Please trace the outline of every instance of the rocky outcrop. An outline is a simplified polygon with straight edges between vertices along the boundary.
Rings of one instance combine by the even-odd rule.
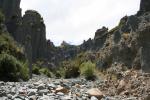
[[[102,27],[102,28],[97,30],[95,34],[94,41],[95,48],[99,48],[103,47],[104,43],[105,43],[108,31],[108,28],[104,27]]]
[[[92,39],[90,38],[86,41],[84,40],[83,44],[80,45],[80,50],[83,51],[89,50],[92,49],[93,45],[94,44]]]
[[[150,40],[150,17],[149,8],[150,2],[147,0],[141,0],[141,5],[140,10],[137,15],[127,16],[123,17],[118,25],[118,26],[113,29],[108,31],[109,30],[105,27],[96,31],[94,39],[89,42],[87,41],[85,42],[81,45],[82,49],[85,44],[87,45],[84,48],[87,46],[88,47],[85,51],[92,50],[93,54],[95,53],[96,58],[97,62],[97,67],[101,69],[103,69],[114,66],[125,66],[128,68],[142,69],[145,72],[150,72],[150,62],[149,64],[150,58],[150,46],[149,48]],[[91,46],[89,47],[90,42],[91,43],[94,44]],[[96,54],[95,52],[96,50]]]
[[[80,45],[80,47],[81,51],[92,50],[97,50],[103,47],[104,44],[106,40],[108,32],[108,28],[104,27],[102,27],[102,28],[97,30],[95,33],[94,39],[89,38],[88,40],[83,42],[84,43]]]
[[[38,59],[43,59],[47,58],[47,51],[46,34],[45,25],[43,19],[39,13],[35,11],[32,10],[26,11],[24,16],[22,18],[21,14],[20,1],[22,0],[0,0],[0,7],[2,10],[5,16],[5,21],[7,28],[8,32],[12,35],[15,40],[25,46],[28,59],[31,60],[30,62],[34,61]]]
[[[31,40],[32,54],[32,60],[34,61],[41,58],[46,58],[46,49],[47,45],[46,38],[46,32],[45,25],[43,19],[39,13],[35,11],[32,10],[26,11],[25,14],[22,19],[23,19],[22,22],[21,29],[18,29],[22,31],[20,32],[21,31],[16,32],[21,35],[18,35],[17,40],[21,41],[23,43],[25,40],[27,38]],[[22,37],[22,39],[19,38]],[[23,36],[24,34],[24,38]]]

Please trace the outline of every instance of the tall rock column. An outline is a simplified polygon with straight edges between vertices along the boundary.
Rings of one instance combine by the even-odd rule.
[[[20,33],[24,34],[25,38],[27,36],[31,37],[32,55],[32,61],[34,61],[38,59],[42,59],[46,58],[47,54],[46,55],[47,49],[46,50],[47,46],[46,37],[46,32],[45,25],[43,19],[39,13],[35,11],[31,10],[27,10],[29,11],[26,11],[24,17],[23,15],[22,27],[21,25],[22,29],[23,30],[19,30],[23,32]],[[22,38],[24,38],[23,36]],[[26,49],[28,49],[27,47]]]

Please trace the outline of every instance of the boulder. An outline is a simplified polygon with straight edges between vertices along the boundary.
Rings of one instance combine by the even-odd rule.
[[[119,95],[122,91],[124,91],[126,84],[125,80],[121,80],[119,83],[118,88],[117,86],[117,91]]]
[[[69,91],[69,90],[61,86],[58,86],[56,89],[56,93],[60,92],[64,93],[68,93]]]
[[[104,44],[106,40],[108,31],[108,28],[104,27],[100,28],[102,29],[98,29],[95,33],[94,42],[94,48],[99,48],[103,47]]]
[[[92,88],[87,91],[87,92],[89,96],[94,96],[100,99],[103,98],[104,94],[97,88]]]

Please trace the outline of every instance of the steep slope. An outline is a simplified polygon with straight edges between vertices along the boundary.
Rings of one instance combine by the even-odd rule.
[[[145,72],[150,72],[150,62],[149,64],[150,58],[150,34],[150,8],[150,2],[146,0],[141,0],[141,3],[140,10],[137,15],[127,16],[123,17],[120,22],[118,26],[113,29],[109,31],[108,30],[105,26],[101,29],[97,30],[97,31],[93,40],[90,39],[82,44],[81,46],[82,50],[83,48],[89,50],[89,49],[95,52],[96,50],[97,62],[97,67],[101,68],[106,67],[106,68],[109,67],[116,65],[126,66],[128,68],[134,68],[138,69],[143,68],[141,69]]]

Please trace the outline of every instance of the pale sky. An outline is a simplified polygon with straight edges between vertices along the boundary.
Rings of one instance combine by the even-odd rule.
[[[82,40],[86,40],[89,38],[93,38],[95,34],[95,31],[103,26],[105,26],[109,28],[110,29],[116,26],[119,22],[122,17],[126,15],[132,15],[136,13],[139,10],[140,0],[21,0],[21,7],[24,15],[25,10],[32,9],[38,11],[44,19],[46,26],[46,38],[51,40],[54,44],[58,46],[64,40],[69,43],[74,44],[80,44],[84,41]]]

